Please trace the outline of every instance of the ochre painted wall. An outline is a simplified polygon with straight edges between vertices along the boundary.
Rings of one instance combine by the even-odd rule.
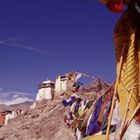
[[[4,113],[0,113],[0,125],[4,125],[5,119],[5,114]]]

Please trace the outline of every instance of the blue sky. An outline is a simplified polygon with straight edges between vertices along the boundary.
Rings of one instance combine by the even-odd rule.
[[[12,92],[11,96],[13,96],[15,92],[29,93],[29,98],[34,98],[38,90],[38,84],[44,80],[49,79],[55,79],[58,74],[63,74],[72,70],[80,71],[88,74],[92,76],[100,77],[109,82],[112,82],[115,78],[115,56],[113,42],[113,29],[119,16],[111,12],[97,0],[0,0],[0,65],[1,63],[0,72],[0,86],[1,90],[0,94]]]

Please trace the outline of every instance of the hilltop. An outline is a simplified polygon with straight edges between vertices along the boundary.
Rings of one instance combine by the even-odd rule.
[[[16,118],[12,119],[7,125],[0,128],[0,140],[50,140],[74,140],[74,131],[67,127],[63,120],[64,118],[64,111],[65,113],[64,107],[61,102],[62,102],[62,100],[61,96],[55,96],[53,100],[54,101],[48,100],[44,100],[36,102],[36,107],[33,109],[26,109],[23,114],[21,114]],[[98,96],[99,96],[108,89],[109,85],[104,82],[101,80],[97,80],[96,82],[88,84],[87,86],[83,87],[83,88],[79,93],[83,99],[83,95],[87,95],[91,100],[96,100]],[[24,104],[20,104],[22,105],[14,105],[10,106],[10,108],[15,109],[18,107],[28,107]]]

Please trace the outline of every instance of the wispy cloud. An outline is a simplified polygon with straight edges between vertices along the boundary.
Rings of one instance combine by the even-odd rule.
[[[55,54],[56,53],[47,52],[41,49],[35,48],[31,46],[27,45],[23,45],[21,44],[15,43],[15,41],[20,40],[21,40],[20,36],[19,38],[9,38],[5,40],[0,40],[0,45],[9,47],[13,47],[26,50],[41,54],[42,55],[54,56]]]
[[[11,105],[16,104],[23,103],[27,101],[33,101],[33,100],[25,97],[23,98],[16,98],[9,100],[1,100],[0,98],[0,104]]]
[[[1,88],[0,93],[0,104],[3,104],[8,105],[22,103],[28,101],[32,101],[34,100],[30,97],[31,95],[31,93],[22,92],[14,91],[4,91],[1,87],[0,90]]]

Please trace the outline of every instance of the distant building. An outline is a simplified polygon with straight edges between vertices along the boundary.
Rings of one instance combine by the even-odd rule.
[[[22,114],[23,111],[19,109],[15,109],[15,110],[6,111],[5,121],[5,125],[7,125],[11,119],[13,119],[17,117],[18,117],[18,115]]]
[[[44,99],[53,99],[54,96],[55,82],[50,80],[46,80],[48,81],[43,81],[43,83],[39,85],[39,92],[37,93],[36,100],[37,101]]]
[[[0,127],[4,125],[5,123],[5,116],[6,116],[5,112],[0,112]]]
[[[22,113],[22,110],[18,109],[14,110],[6,110],[2,112],[0,112],[0,126],[7,125],[10,120],[15,118]]]
[[[39,101],[43,99],[53,99],[54,95],[60,95],[62,93],[72,89],[74,84],[74,80],[73,75],[71,75],[68,73],[64,75],[60,75],[56,78],[55,82],[50,80],[45,81],[41,82],[43,83],[39,85],[39,90],[36,97],[36,101]],[[35,102],[30,108],[35,108],[36,104]]]
[[[55,93],[57,94],[61,94],[61,93],[66,91],[72,88],[74,83],[71,79],[70,80],[68,75],[61,75],[63,76],[58,76],[55,83]]]

